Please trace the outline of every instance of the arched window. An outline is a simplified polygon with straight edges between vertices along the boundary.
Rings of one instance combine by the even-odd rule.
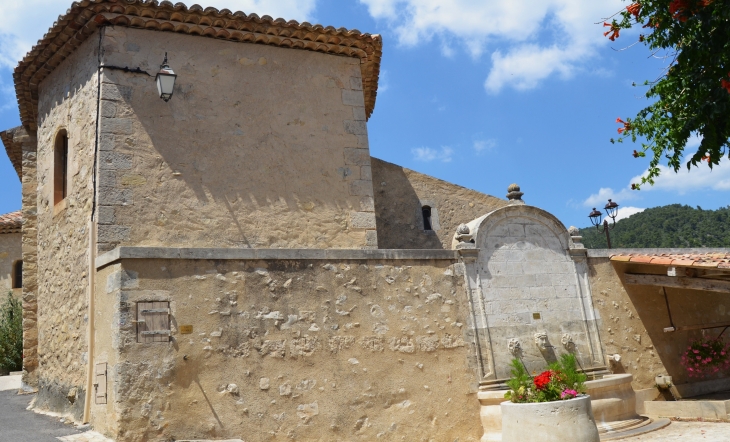
[[[21,259],[13,264],[12,273],[12,288],[22,288],[22,267],[23,263]]]
[[[425,204],[422,208],[422,213],[424,226],[424,230],[428,231],[432,230],[432,220],[431,207],[426,205]]]
[[[53,173],[54,191],[54,205],[59,203],[65,199],[68,193],[68,138],[66,130],[62,130],[57,134],[54,150],[54,169]]]

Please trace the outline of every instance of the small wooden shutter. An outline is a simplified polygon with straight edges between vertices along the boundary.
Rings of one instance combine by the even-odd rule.
[[[95,365],[95,404],[107,404],[107,363],[99,363]]]
[[[170,337],[169,302],[137,302],[137,338],[139,343],[168,342]]]

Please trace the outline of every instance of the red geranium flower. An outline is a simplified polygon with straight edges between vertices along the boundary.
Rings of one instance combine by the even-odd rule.
[[[542,373],[534,378],[534,383],[537,389],[539,390],[543,390],[549,383],[551,379],[552,374],[553,373],[549,370]]]

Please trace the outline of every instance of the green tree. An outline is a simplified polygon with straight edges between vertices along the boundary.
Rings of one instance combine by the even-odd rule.
[[[647,209],[617,222],[615,229],[610,231],[612,245],[616,248],[658,248],[715,247],[720,248],[730,247],[730,206],[713,210],[705,210],[684,205],[676,204]],[[587,227],[580,230],[583,237],[583,242],[587,248],[607,248],[605,235],[593,227]]]
[[[22,306],[20,301],[16,299],[9,293],[4,303],[0,307],[0,370],[15,371],[20,371],[22,368],[23,336],[22,323]]]
[[[656,79],[644,82],[649,88],[645,96],[653,102],[632,118],[616,120],[623,125],[618,130],[620,137],[615,141],[622,142],[628,138],[635,142],[640,136],[646,140],[639,151],[634,150],[634,157],[651,156],[648,172],[639,183],[633,183],[632,188],[638,189],[644,183],[654,184],[654,180],[660,173],[659,165],[663,157],[675,172],[681,167],[688,141],[693,134],[701,136],[702,142],[686,163],[687,168],[698,167],[704,162],[712,169],[728,152],[730,137],[730,0],[643,0],[631,4],[615,15],[611,23],[604,23],[609,29],[605,35],[613,41],[618,38],[621,30],[636,27],[643,28],[638,41],[647,46],[654,57],[665,57],[668,61],[666,70]]]

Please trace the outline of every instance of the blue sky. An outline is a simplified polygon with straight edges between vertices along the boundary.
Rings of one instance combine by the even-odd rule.
[[[620,217],[645,208],[677,203],[713,209],[730,204],[730,167],[727,161],[711,171],[707,167],[677,174],[667,170],[653,188],[644,187],[639,193],[628,188],[647,169],[648,161],[631,157],[635,144],[611,144],[608,140],[616,135],[616,117],[630,117],[646,105],[645,88],[631,86],[657,77],[665,66],[663,60],[650,57],[643,45],[617,52],[635,41],[637,34],[625,33],[613,44],[602,35],[601,20],[629,4],[618,0],[591,2],[583,0],[516,0],[508,2],[492,0],[210,0],[207,6],[350,28],[383,35],[384,45],[379,90],[375,111],[369,122],[370,148],[373,156],[504,199],[508,185],[515,182],[521,186],[526,202],[550,211],[567,225],[589,226],[587,215],[593,206],[603,207],[609,197],[621,204]],[[71,4],[71,0],[28,0],[4,5],[7,14],[0,26],[0,130],[20,124],[12,81],[12,67]],[[6,156],[0,153],[0,214],[20,208],[20,184]]]

